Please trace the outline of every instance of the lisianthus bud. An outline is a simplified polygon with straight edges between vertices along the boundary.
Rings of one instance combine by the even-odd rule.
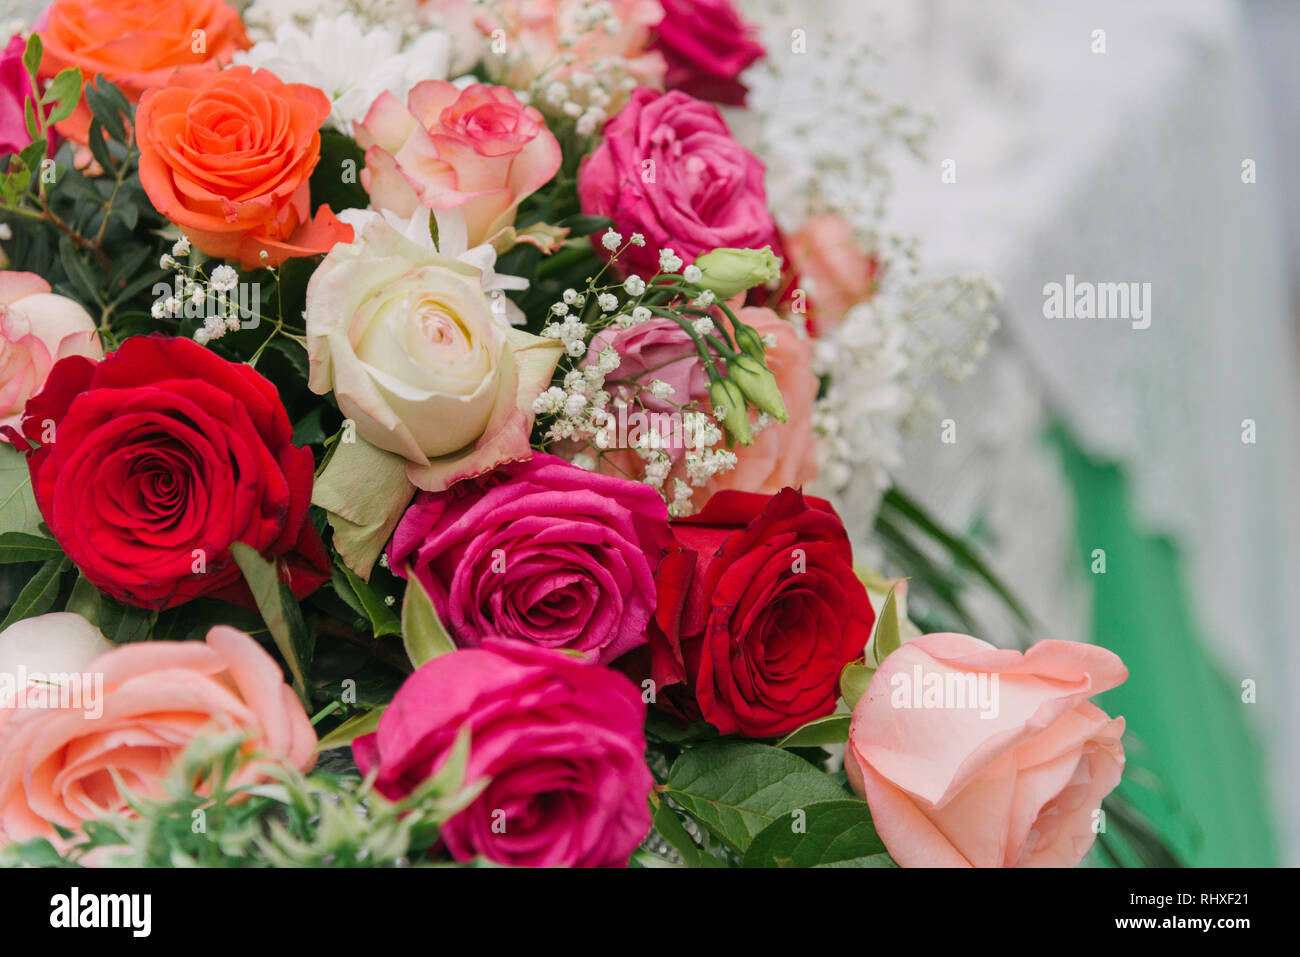
[[[772,374],[762,362],[747,354],[743,354],[727,362],[729,380],[734,383],[748,400],[756,407],[781,422],[787,421],[787,412],[779,389]]]
[[[710,394],[715,417],[720,419],[728,434],[741,445],[750,445],[752,440],[748,415],[744,395],[736,383],[725,379],[718,379],[710,386]]]
[[[739,325],[735,331],[735,340],[741,351],[751,356],[760,362],[764,362],[765,348],[762,338],[754,328],[746,325]]]
[[[696,259],[695,264],[703,274],[697,285],[713,291],[720,299],[728,299],[755,286],[779,279],[781,272],[781,259],[773,254],[770,245],[759,249],[718,248]]]

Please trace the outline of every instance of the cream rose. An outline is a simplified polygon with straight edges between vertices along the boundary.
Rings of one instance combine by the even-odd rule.
[[[306,327],[310,365],[309,387],[319,395],[333,390],[342,413],[354,422],[358,437],[405,460],[407,478],[415,487],[438,492],[459,479],[487,471],[505,460],[528,458],[533,401],[549,382],[563,347],[557,341],[534,336],[498,320],[482,287],[481,270],[414,243],[385,222],[373,222],[354,243],[336,246],[313,275],[307,292]]]

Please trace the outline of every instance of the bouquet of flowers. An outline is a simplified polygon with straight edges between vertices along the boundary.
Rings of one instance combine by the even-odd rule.
[[[782,128],[782,71],[835,67],[792,12],[769,8],[750,21],[727,0],[508,0],[230,5],[222,0],[57,0],[10,39],[0,62],[0,571],[0,852],[9,863],[381,866],[449,862],[547,866],[1075,865],[1106,829],[1102,801],[1121,779],[1123,726],[1087,700],[1126,679],[1124,665],[1105,649],[1049,640],[1015,651],[970,636],[950,579],[959,574],[1012,598],[971,552],[889,484],[905,428],[932,409],[927,379],[969,372],[992,329],[990,284],[976,277],[921,278],[912,245],[873,232],[886,142],[916,148],[923,121],[862,95],[859,128],[876,134],[865,149]]]

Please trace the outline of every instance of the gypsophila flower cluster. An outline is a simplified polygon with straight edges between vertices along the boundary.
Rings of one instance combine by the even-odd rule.
[[[703,313],[717,302],[712,292],[693,285],[703,277],[697,266],[682,270],[682,260],[670,249],[660,250],[659,261],[663,271],[648,279],[631,274],[620,282],[604,281],[607,270],[629,246],[644,246],[645,238],[638,233],[626,238],[611,228],[600,235],[598,240],[609,253],[609,261],[581,290],[568,287],[552,305],[541,335],[561,341],[567,355],[557,370],[556,381],[535,398],[531,407],[543,426],[543,441],[586,469],[598,469],[604,456],[616,450],[633,452],[641,461],[640,481],[660,491],[673,518],[688,515],[694,510],[693,491],[736,465],[737,455],[723,445],[726,433],[711,407],[701,408],[698,397],[674,397],[673,386],[658,377],[646,382],[621,381],[607,389],[607,378],[619,368],[622,359],[611,344],[594,352],[590,343],[606,328],[628,329],[657,315],[675,319],[695,340],[700,351],[709,355],[708,365],[725,362],[726,337],[714,317]],[[650,425],[629,428],[626,435],[616,435],[616,423],[629,421],[632,415]],[[655,410],[667,403],[676,409],[672,416],[650,411],[642,400],[653,397]],[[761,413],[752,427],[755,432],[774,421]]]

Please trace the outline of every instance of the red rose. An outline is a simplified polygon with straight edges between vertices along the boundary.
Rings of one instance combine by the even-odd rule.
[[[678,548],[663,561],[657,578],[659,605],[647,646],[624,658],[629,671],[655,680],[656,705],[682,719],[702,717],[723,733],[765,738],[784,734],[834,710],[842,667],[862,654],[876,616],[866,592],[853,570],[850,544],[841,520],[828,503],[787,487],[772,497],[726,489],[715,494],[697,515],[671,523]]]
[[[27,402],[23,433],[40,447],[29,452],[28,463],[37,504],[54,537],[90,582],[124,603],[164,610],[203,595],[251,605],[252,597],[229,551],[232,542],[245,542],[268,558],[280,558],[281,576],[301,598],[329,578],[329,559],[308,514],[314,467],[311,451],[291,445],[291,425],[274,386],[250,366],[228,362],[190,340],[154,336],[131,338],[99,364],[74,356],[55,363],[43,391]]]

